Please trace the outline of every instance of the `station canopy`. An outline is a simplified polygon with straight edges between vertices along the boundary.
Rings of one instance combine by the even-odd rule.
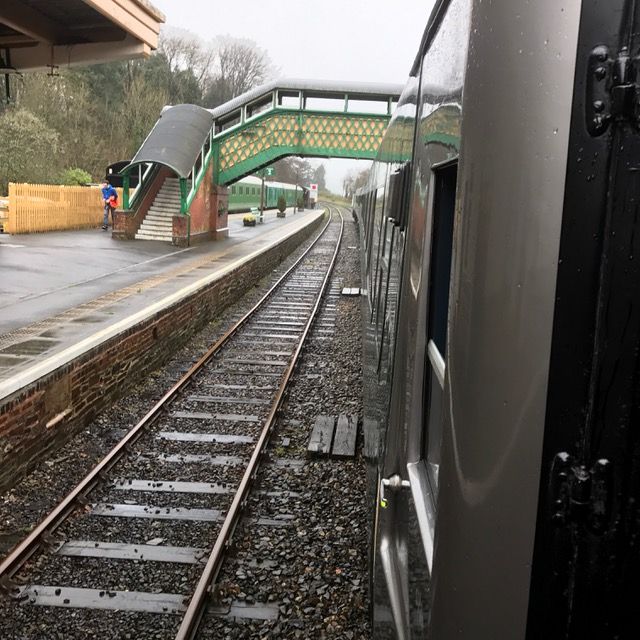
[[[180,177],[185,178],[189,175],[198,156],[201,152],[203,141],[207,139],[213,122],[213,116],[209,111],[199,106],[188,104],[184,104],[165,108],[156,124],[128,166],[123,169],[122,173],[129,173],[134,166],[146,163],[157,163],[170,168]]]
[[[0,0],[0,73],[9,73],[47,70],[54,73],[58,67],[82,64],[89,64],[147,56],[157,47],[160,25],[165,22],[165,16],[146,0]]]

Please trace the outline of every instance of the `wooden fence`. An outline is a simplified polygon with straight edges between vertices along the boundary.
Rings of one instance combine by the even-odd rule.
[[[103,218],[103,206],[99,187],[27,184],[9,183],[9,207],[6,231],[11,234],[34,233],[47,231],[92,228],[101,226]],[[122,197],[122,189],[117,189],[120,201]]]

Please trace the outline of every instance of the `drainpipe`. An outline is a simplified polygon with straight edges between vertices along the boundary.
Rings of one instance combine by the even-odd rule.
[[[181,214],[187,216],[187,246],[190,246],[190,228],[191,224],[190,215],[187,204],[187,182],[186,178],[181,177],[179,182],[180,186],[181,212]]]

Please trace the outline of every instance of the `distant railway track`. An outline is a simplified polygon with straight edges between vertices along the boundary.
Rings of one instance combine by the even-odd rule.
[[[21,606],[63,607],[151,613],[182,618],[178,630],[174,622],[165,626],[176,639],[193,637],[260,464],[286,391],[330,278],[342,238],[344,221],[338,208],[330,207],[330,219],[312,244],[259,301],[214,344],[0,565],[0,586],[13,599],[22,602]],[[120,577],[117,567],[126,568],[132,560],[147,568],[159,562],[180,567],[180,588],[168,593],[164,576],[150,589],[139,589],[137,585],[155,583],[138,578],[128,585],[126,571]],[[56,582],[56,576],[73,573],[66,564],[79,556],[92,562],[86,578],[74,576],[73,586]],[[125,587],[111,591],[94,583],[103,575],[108,583]],[[109,540],[98,538],[102,528],[110,528]],[[27,586],[15,580],[16,575],[29,578]],[[206,454],[198,450],[206,443]],[[162,522],[172,524],[163,531]]]

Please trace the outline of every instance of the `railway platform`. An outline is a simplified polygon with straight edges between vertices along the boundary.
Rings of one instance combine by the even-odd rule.
[[[242,263],[245,259],[314,220],[320,212],[308,210],[294,215],[288,210],[286,218],[277,219],[275,211],[265,212],[265,224],[254,227],[243,227],[241,215],[229,219],[229,238],[181,249],[161,242],[134,243],[111,240],[111,234],[97,230],[61,232],[23,236],[0,236],[4,277],[0,287],[0,399],[4,383],[86,339],[96,339],[116,324],[145,312],[148,306],[159,304],[168,296],[181,298],[212,279]]]

